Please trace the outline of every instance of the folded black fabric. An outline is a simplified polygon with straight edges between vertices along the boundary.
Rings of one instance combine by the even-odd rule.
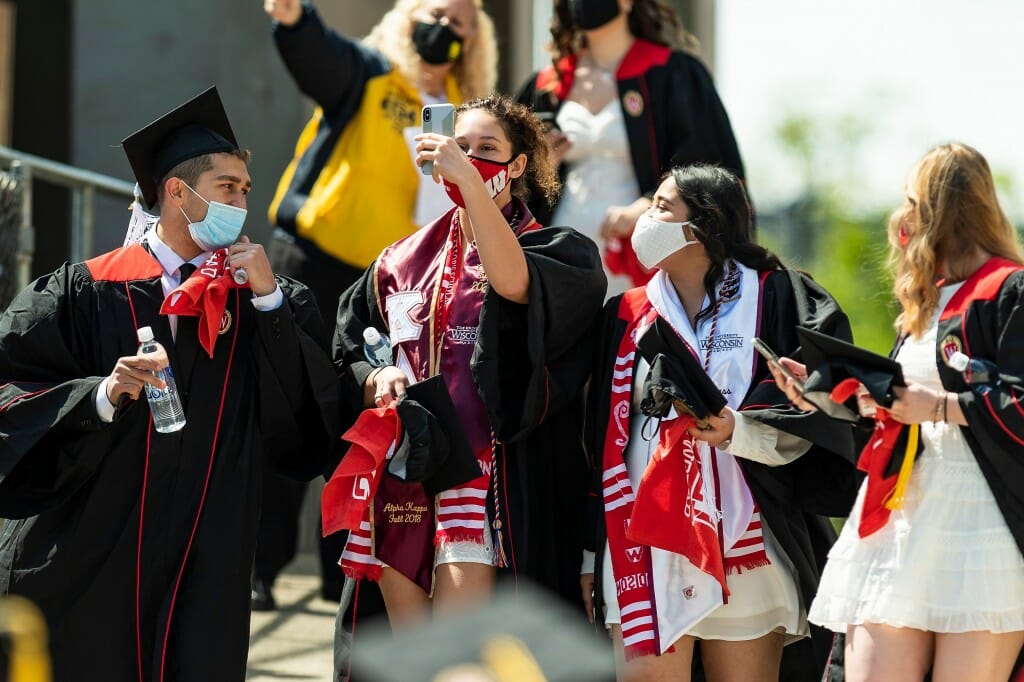
[[[666,322],[660,316],[637,344],[638,350],[651,366],[643,386],[641,410],[646,416],[663,417],[673,405],[679,413],[691,415],[703,426],[709,417],[718,415],[726,405],[726,400],[718,387],[714,384],[686,345]]]
[[[433,496],[444,490],[456,487],[479,477],[482,472],[463,429],[443,378],[438,375],[409,386],[406,395],[398,401],[396,408],[403,427],[403,437],[388,465],[388,472],[407,482],[421,482],[427,495]]]
[[[828,396],[835,387],[847,379],[853,378],[863,384],[877,403],[884,407],[890,407],[895,397],[893,388],[906,386],[901,366],[893,359],[859,347],[845,341],[798,326],[797,334],[801,343],[803,359],[807,367],[809,376],[805,384],[805,399],[832,416],[849,421],[857,421],[857,415],[851,410],[831,401]]]

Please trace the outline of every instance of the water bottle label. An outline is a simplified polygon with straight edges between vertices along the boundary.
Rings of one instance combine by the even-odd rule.
[[[149,400],[160,400],[165,397],[166,391],[156,388],[150,384],[146,384],[146,395]]]

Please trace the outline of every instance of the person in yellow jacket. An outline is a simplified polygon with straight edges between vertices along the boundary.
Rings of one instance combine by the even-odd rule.
[[[267,251],[274,271],[297,278],[311,289],[326,320],[332,325],[339,296],[387,246],[441,215],[453,205],[442,187],[416,168],[413,136],[421,131],[420,111],[424,105],[446,102],[454,104],[490,94],[496,81],[497,48],[492,19],[482,10],[482,0],[398,0],[365,39],[357,42],[326,27],[312,5],[295,0],[264,0],[264,10],[273,21],[273,38],[283,61],[301,91],[318,105],[297,142],[294,158],[283,173],[268,214],[275,229]],[[275,608],[270,587],[279,571],[294,557],[298,516],[305,485],[268,475],[264,496],[264,512],[254,572],[253,607],[265,610]],[[327,537],[321,550],[324,597],[339,595],[342,578],[337,562],[344,542]]]

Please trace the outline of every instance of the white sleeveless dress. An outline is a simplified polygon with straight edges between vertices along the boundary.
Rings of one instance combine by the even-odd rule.
[[[598,114],[593,114],[584,106],[572,100],[565,101],[559,110],[557,121],[559,127],[572,143],[564,160],[568,167],[560,201],[551,220],[552,225],[571,226],[604,248],[598,231],[609,206],[631,204],[640,194],[632,163],[630,150],[621,108],[618,98],[613,98]],[[611,297],[632,288],[632,282],[628,277],[610,274],[606,271],[609,281],[607,296]]]

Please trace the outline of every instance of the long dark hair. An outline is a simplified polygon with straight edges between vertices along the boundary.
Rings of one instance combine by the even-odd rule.
[[[527,167],[523,175],[512,181],[512,194],[525,202],[535,197],[552,205],[560,190],[560,182],[552,162],[541,122],[530,109],[505,96],[494,95],[466,102],[457,108],[457,115],[476,109],[486,111],[498,121],[512,146],[512,159],[522,153],[527,156]]]
[[[704,245],[710,266],[704,278],[704,285],[710,300],[710,311],[716,304],[716,286],[724,271],[726,260],[730,258],[754,270],[784,270],[784,266],[777,256],[751,240],[753,221],[752,210],[742,182],[731,172],[718,166],[706,164],[673,167],[665,177],[672,176],[677,192],[689,210],[690,221],[695,227],[694,236]]]
[[[700,45],[695,37],[684,28],[678,14],[670,3],[665,0],[634,0],[628,19],[629,29],[633,37],[668,47],[678,48],[696,55]],[[555,62],[562,58],[575,53],[586,45],[585,37],[582,31],[574,25],[568,6],[568,0],[554,0],[554,9],[550,31],[552,38],[550,48]]]

